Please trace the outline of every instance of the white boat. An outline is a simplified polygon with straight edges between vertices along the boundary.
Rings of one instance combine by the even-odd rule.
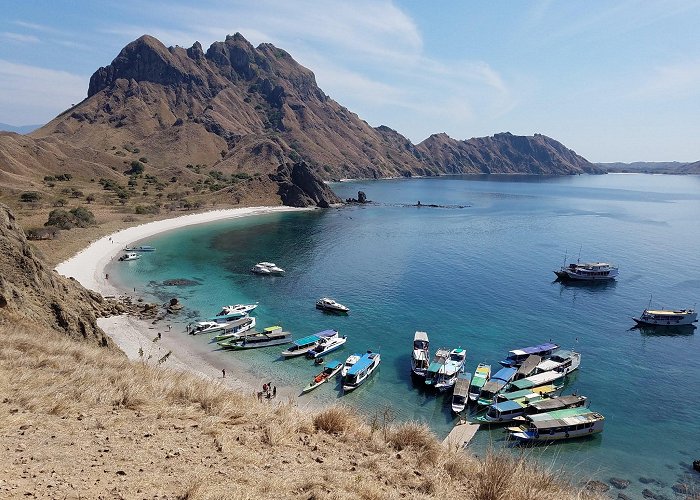
[[[611,280],[616,278],[618,274],[619,269],[610,263],[600,262],[592,262],[588,263],[571,263],[567,266],[562,266],[559,271],[554,271],[558,278],[562,280],[587,281],[598,281]]]
[[[550,412],[570,408],[578,408],[586,405],[587,399],[585,396],[572,395],[547,398],[532,392],[532,397],[508,401],[498,401],[489,406],[486,414],[476,418],[479,423],[503,423],[515,420],[523,420],[520,417]]]
[[[147,245],[140,245],[142,246],[132,247],[128,247],[128,246],[124,248],[124,251],[129,252],[153,252],[156,250],[155,247]]]
[[[413,374],[420,377],[425,377],[429,364],[430,355],[429,352],[429,341],[427,333],[422,331],[416,331],[414,335],[413,348],[411,363],[411,369]]]
[[[253,267],[250,271],[256,274],[268,275],[273,274],[283,274],[285,271],[272,262],[260,262]]]
[[[320,385],[331,379],[338,374],[343,367],[343,363],[339,361],[329,361],[325,366],[322,372],[315,376],[313,380],[302,390],[302,394],[306,393],[314,389]]]
[[[280,354],[285,358],[289,358],[304,355],[310,350],[319,345],[323,339],[337,337],[339,333],[335,330],[326,330],[316,334],[304,337],[294,341],[290,347]]]
[[[316,302],[316,308],[326,311],[338,313],[345,313],[349,312],[349,308],[341,304],[330,298],[325,297],[320,299]]]
[[[511,427],[507,429],[511,437],[526,442],[538,442],[562,440],[592,435],[603,431],[605,419],[603,415],[593,412],[586,408],[571,408],[562,410],[526,416],[527,424],[517,427]]]
[[[460,373],[455,385],[451,402],[452,411],[458,414],[465,410],[468,401],[468,393],[471,381],[471,373]]]
[[[505,367],[518,367],[533,354],[539,356],[543,359],[547,359],[553,352],[559,348],[559,345],[549,342],[538,345],[509,351],[508,356],[503,360],[498,363]]]
[[[361,357],[347,372],[343,379],[343,391],[348,392],[354,390],[366,381],[374,372],[380,364],[381,358],[379,353],[368,352]]]
[[[466,350],[459,348],[448,351],[445,349],[440,349],[436,354],[436,358],[427,370],[425,383],[434,387],[439,391],[443,391],[455,385],[458,375],[464,371],[464,365],[466,357]]]
[[[223,306],[221,311],[215,315],[217,318],[222,317],[228,318],[239,317],[245,316],[256,308],[258,304],[256,303],[254,304],[237,304],[233,305]]]
[[[653,326],[673,326],[690,325],[697,321],[697,312],[693,309],[666,310],[662,309],[657,310],[645,309],[639,318],[632,318],[638,325]]]
[[[291,332],[283,331],[281,326],[272,326],[266,328],[261,332],[248,333],[242,336],[218,342],[218,345],[225,349],[241,350],[265,347],[274,346],[284,344],[291,342]]]
[[[580,364],[581,354],[572,350],[558,349],[551,354],[550,358],[540,362],[536,367],[534,371],[535,374],[551,371],[563,373],[565,375],[577,369]]]
[[[256,325],[256,319],[253,317],[248,316],[229,322],[229,326],[226,327],[221,334],[217,335],[213,340],[218,342],[224,340],[235,337],[240,337],[243,333],[253,329]]]
[[[129,252],[124,254],[117,260],[122,261],[129,261],[136,260],[141,258],[141,255],[137,253],[133,252]]]
[[[311,349],[307,350],[306,357],[310,359],[317,359],[340,348],[347,340],[346,336],[341,337],[337,336],[326,338],[322,338],[318,345]]]
[[[247,317],[228,320],[220,319],[197,322],[189,326],[188,332],[192,335],[207,333],[213,333],[218,332],[222,334],[232,334],[225,337],[224,338],[232,337],[249,330],[255,327],[255,318]]]
[[[344,378],[346,376],[348,372],[352,367],[356,363],[361,359],[362,355],[360,354],[353,354],[347,358],[344,364],[342,369],[341,374]]]
[[[485,384],[490,379],[491,373],[491,365],[480,363],[477,367],[471,381],[468,397],[470,401],[478,401],[481,390]]]

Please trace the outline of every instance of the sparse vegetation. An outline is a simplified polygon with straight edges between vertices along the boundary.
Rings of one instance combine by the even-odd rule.
[[[61,209],[52,210],[49,214],[47,222],[43,225],[48,226],[52,226],[61,229],[68,230],[74,227],[78,227],[85,228],[96,224],[95,216],[89,209],[82,207],[78,207],[68,211]]]
[[[36,202],[40,201],[42,197],[40,193],[35,191],[30,191],[32,192],[25,192],[20,195],[20,201],[24,203],[29,203]]]

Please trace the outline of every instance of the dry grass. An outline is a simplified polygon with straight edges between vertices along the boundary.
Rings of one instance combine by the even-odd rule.
[[[303,414],[291,403],[273,403],[230,391],[223,384],[130,361],[112,352],[66,339],[55,332],[6,323],[0,329],[0,445],[5,452],[0,456],[0,470],[6,471],[0,485],[0,498],[19,498],[29,491],[40,497],[163,497],[189,499],[250,498],[382,499],[423,497],[436,498],[451,494],[474,499],[578,498],[580,493],[554,474],[528,461],[505,455],[490,455],[482,462],[441,446],[425,425],[416,423],[389,424],[380,432],[346,407],[330,407],[313,415]]]

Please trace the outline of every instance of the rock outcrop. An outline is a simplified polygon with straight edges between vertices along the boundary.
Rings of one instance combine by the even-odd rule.
[[[103,299],[100,295],[85,289],[73,280],[62,277],[46,266],[29,245],[24,233],[17,223],[14,214],[4,205],[0,204],[0,323],[11,323],[17,321],[41,325],[63,332],[73,338],[85,340],[101,346],[114,346],[110,338],[96,325],[96,317],[109,314],[117,307],[115,303]]]

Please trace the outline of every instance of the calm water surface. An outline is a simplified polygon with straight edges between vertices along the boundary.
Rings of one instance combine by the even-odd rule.
[[[462,346],[468,350],[467,365],[470,372],[483,360],[495,366],[508,350],[550,340],[582,352],[581,369],[570,377],[565,391],[588,395],[592,408],[606,415],[606,430],[602,435],[552,446],[531,448],[526,452],[586,479],[616,476],[633,480],[627,494],[639,495],[644,486],[673,498],[670,486],[687,475],[690,461],[700,458],[700,334],[691,331],[663,332],[633,330],[631,317],[640,313],[652,298],[654,307],[694,307],[700,296],[700,176],[607,175],[546,178],[502,176],[475,176],[341,183],[332,186],[343,199],[363,190],[376,204],[302,213],[290,213],[214,223],[162,234],[146,241],[159,249],[141,260],[114,266],[110,273],[124,284],[164,300],[175,295],[185,303],[191,316],[210,317],[224,304],[257,301],[259,328],[279,323],[299,337],[335,327],[350,340],[332,359],[371,349],[382,352],[380,373],[358,390],[344,397],[330,383],[305,396],[322,402],[343,401],[372,416],[390,406],[397,419],[426,421],[439,435],[445,435],[454,423],[446,397],[435,396],[412,383],[409,371],[412,336],[416,330],[428,331],[432,348]],[[249,360],[252,373],[281,384],[303,387],[317,370],[306,359],[281,360],[278,347],[241,353],[219,352],[221,362],[234,355]],[[575,261],[580,252],[581,260],[607,260],[621,267],[617,282],[585,286],[555,283],[553,271],[565,260]],[[332,316],[313,309],[316,298],[329,295],[351,308],[349,317]],[[507,447],[502,429],[479,432],[471,446],[478,454],[490,446]],[[248,272],[252,265],[263,260],[273,261],[288,271],[284,277],[259,277]],[[166,287],[157,284],[172,278],[187,278],[200,283],[189,287]],[[419,199],[422,204],[455,205],[465,208],[411,208]],[[667,486],[641,485],[639,476],[657,478]],[[198,336],[191,341],[207,343],[208,339]]]

